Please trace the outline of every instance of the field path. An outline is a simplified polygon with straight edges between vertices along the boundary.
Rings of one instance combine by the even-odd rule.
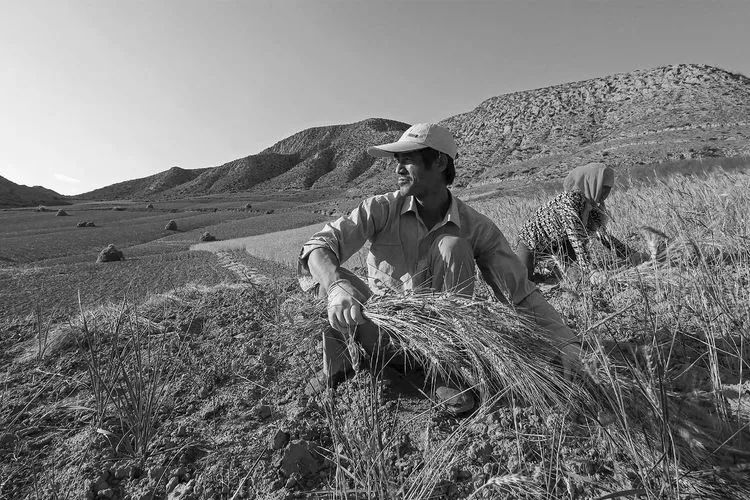
[[[275,263],[291,269],[296,270],[300,250],[305,242],[316,232],[322,228],[323,224],[317,223],[308,226],[251,236],[213,242],[204,242],[191,245],[190,250],[207,251],[216,254],[222,266],[238,275],[242,280],[247,280],[246,276],[250,276],[249,281],[256,279],[263,279],[268,284],[269,278],[259,273],[257,269],[248,266],[238,261],[237,252],[245,252],[255,258]],[[344,267],[352,270],[366,267],[366,257],[369,247],[369,241],[364,247],[344,263]]]
[[[259,272],[256,268],[248,266],[243,263],[236,260],[232,252],[224,251],[218,251],[215,254],[221,266],[237,275],[241,281],[257,285],[264,285],[269,284],[273,281],[268,277]]]

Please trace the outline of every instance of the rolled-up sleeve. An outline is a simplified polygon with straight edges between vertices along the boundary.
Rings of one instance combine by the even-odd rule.
[[[552,339],[562,347],[578,340],[575,334],[567,327],[558,313],[544,298],[533,283],[528,280],[525,266],[511,249],[503,233],[492,224],[493,228],[486,231],[480,237],[484,242],[479,242],[479,251],[477,257],[477,265],[485,280],[493,290],[499,300],[510,301],[523,313],[529,316],[541,327],[549,332]]]
[[[382,228],[389,212],[374,197],[363,201],[349,214],[327,224],[304,244],[300,252],[298,263],[298,277],[303,290],[309,290],[317,284],[311,276],[308,265],[308,258],[311,252],[319,248],[327,248],[335,254],[340,264],[342,264],[363,247],[366,241]]]

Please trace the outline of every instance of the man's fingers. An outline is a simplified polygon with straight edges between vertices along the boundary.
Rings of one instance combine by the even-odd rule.
[[[347,333],[350,329],[352,327],[365,322],[361,312],[361,308],[359,304],[355,304],[349,307],[345,306],[328,307],[328,316],[329,324],[335,329],[343,333]]]
[[[351,315],[354,322],[358,325],[365,324],[366,320],[363,315],[361,305],[357,303],[352,305],[351,311]]]
[[[343,320],[343,324],[347,326],[348,327],[353,326],[356,324],[352,318],[351,311],[350,307],[345,307],[342,312]]]
[[[329,324],[335,329],[339,331],[345,332],[347,328],[344,321],[343,312],[342,308],[338,307],[334,308],[328,308],[328,316]]]

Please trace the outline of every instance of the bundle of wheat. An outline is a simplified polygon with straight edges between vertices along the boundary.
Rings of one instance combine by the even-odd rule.
[[[595,352],[584,356],[584,367],[593,358],[600,358],[593,368],[581,370],[573,381],[567,380],[551,361],[561,354],[548,335],[527,318],[511,307],[499,302],[477,301],[446,293],[416,292],[405,295],[374,296],[366,305],[366,315],[386,333],[397,348],[423,366],[429,374],[446,379],[453,379],[467,387],[474,387],[485,400],[498,393],[523,401],[543,411],[566,409],[605,426],[609,437],[618,448],[627,450],[633,456],[655,467],[667,452],[672,455],[676,464],[694,469],[750,456],[737,446],[740,437],[735,426],[730,425],[719,412],[704,401],[691,400],[665,391],[653,373],[647,373],[637,367],[617,365],[595,346],[590,346]]]
[[[564,405],[577,391],[576,387],[565,379],[561,371],[553,369],[549,362],[560,357],[560,350],[534,323],[511,307],[499,302],[473,300],[449,293],[416,292],[405,295],[387,295],[373,297],[366,305],[366,316],[388,334],[396,347],[423,367],[429,375],[446,380],[454,380],[467,387],[474,387],[483,398],[501,392],[550,409]]]

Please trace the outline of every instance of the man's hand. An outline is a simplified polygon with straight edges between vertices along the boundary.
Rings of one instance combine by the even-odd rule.
[[[343,333],[347,333],[352,327],[366,322],[362,312],[362,305],[365,299],[359,291],[347,280],[340,279],[333,282],[328,289],[328,303],[327,310],[329,323],[335,329]]]

